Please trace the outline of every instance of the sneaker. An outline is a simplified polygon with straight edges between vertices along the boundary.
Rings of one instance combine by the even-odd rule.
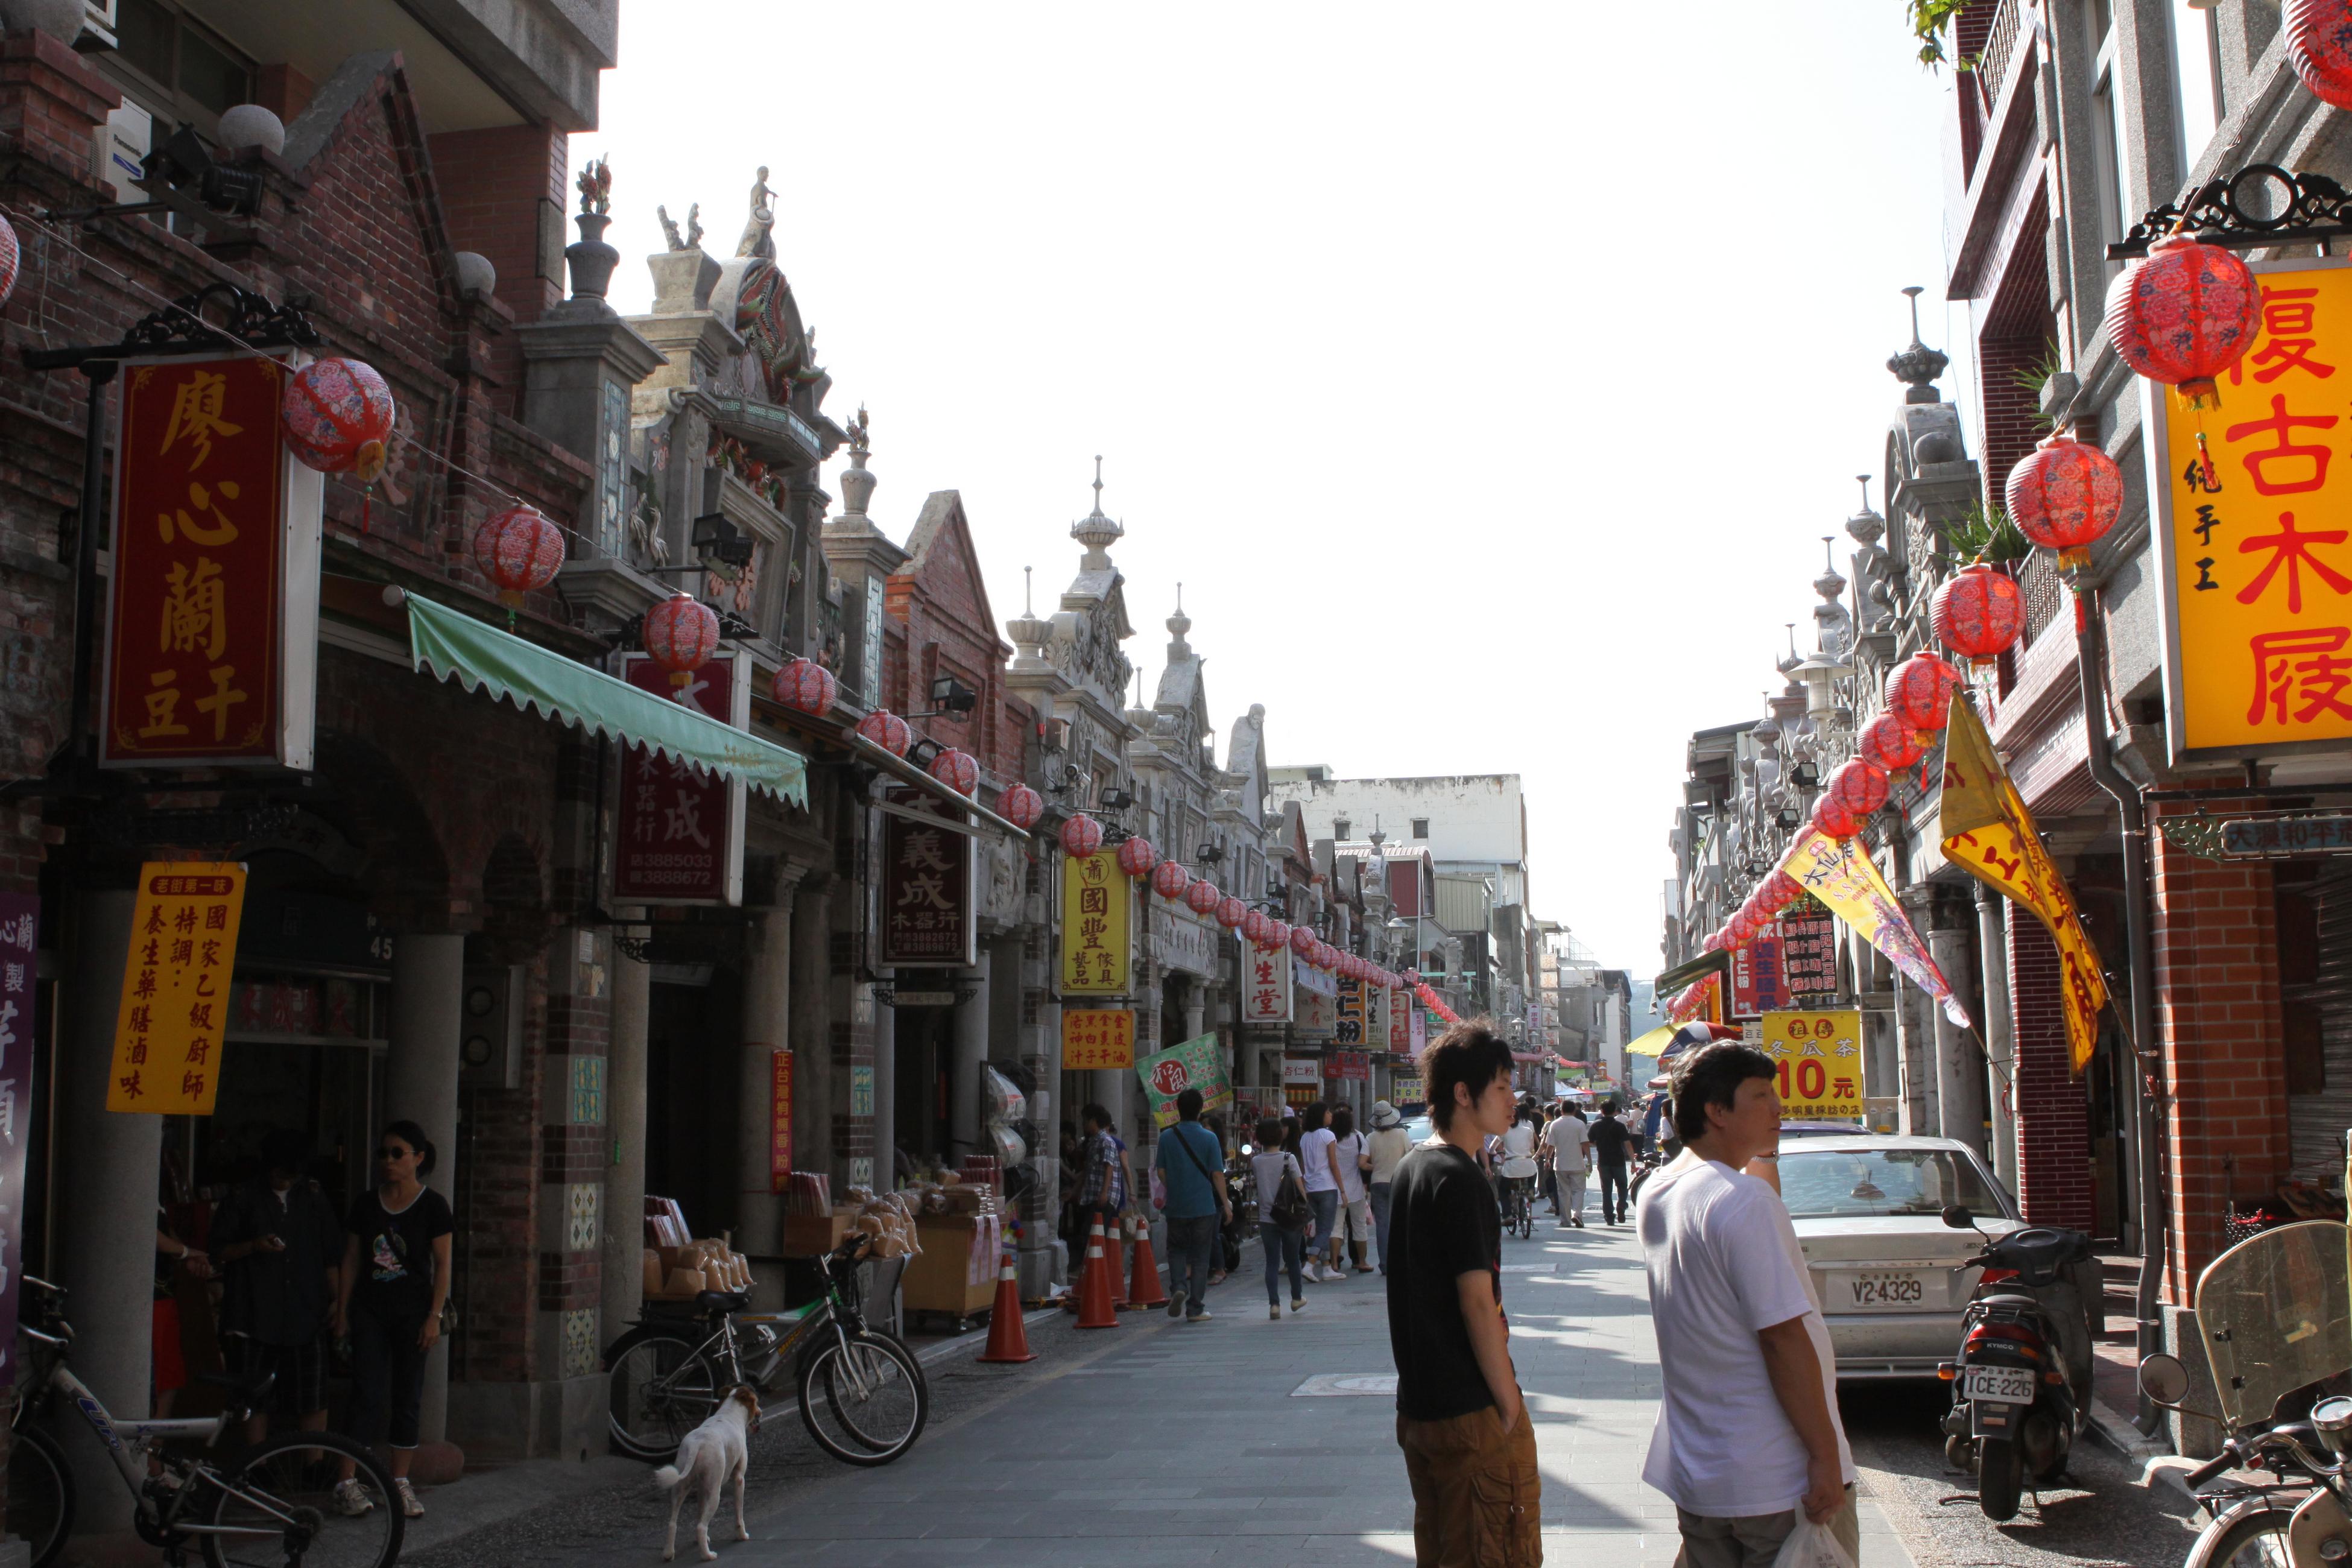
[[[1293,1299],[1290,1304],[1290,1311],[1295,1314],[1303,1311],[1307,1304],[1303,1297],[1297,1297]]]
[[[404,1518],[415,1519],[424,1517],[425,1511],[415,1493],[408,1479],[404,1478],[395,1478],[394,1484]]]
[[[1269,1317],[1271,1321],[1280,1321],[1283,1315],[1279,1302],[1269,1302]]]
[[[1170,1302],[1167,1312],[1171,1319],[1181,1316],[1184,1310],[1184,1298],[1181,1295]]]
[[[347,1517],[362,1517],[372,1511],[373,1503],[355,1477],[341,1480],[334,1487],[331,1496],[338,1511]]]
[[[1210,1321],[1213,1315],[1210,1310],[1205,1308],[1198,1313],[1190,1316],[1184,1321],[1189,1324],[1195,1324]]]

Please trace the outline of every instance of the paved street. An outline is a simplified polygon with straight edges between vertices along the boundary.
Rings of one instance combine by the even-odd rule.
[[[1410,1561],[1410,1512],[1385,1381],[1321,1396],[1298,1393],[1311,1380],[1385,1379],[1391,1369],[1377,1278],[1313,1288],[1305,1315],[1269,1323],[1254,1271],[1217,1290],[1212,1324],[1187,1329],[1157,1313],[1128,1314],[1120,1330],[1084,1335],[1055,1321],[1032,1331],[1042,1360],[1021,1370],[973,1367],[962,1348],[933,1363],[934,1423],[910,1458],[883,1470],[848,1471],[816,1454],[789,1405],[772,1408],[754,1451],[751,1543],[723,1545],[721,1560],[753,1564],[1152,1563]],[[1507,1243],[1506,1300],[1539,1436],[1547,1560],[1667,1564],[1675,1552],[1671,1507],[1637,1479],[1654,1405],[1655,1354],[1632,1234],[1595,1228]],[[1942,1465],[1933,1389],[1851,1394],[1846,1416],[1864,1473],[1864,1552],[1871,1568],[1971,1568],[1976,1563],[2120,1563],[2170,1568],[2186,1555],[2185,1511],[2138,1489],[2119,1461],[2088,1451],[2077,1470],[2095,1489],[2054,1495],[2003,1530],[1988,1526]],[[637,1466],[595,1465],[596,1489],[414,1555],[421,1568],[541,1562],[639,1563],[657,1553],[665,1506]]]

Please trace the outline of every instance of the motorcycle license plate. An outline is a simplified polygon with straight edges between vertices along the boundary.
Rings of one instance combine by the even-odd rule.
[[[1964,1369],[1961,1391],[1963,1397],[1973,1403],[1989,1402],[2009,1405],[2030,1405],[2034,1397],[2036,1374],[2032,1369],[1996,1366],[1971,1366]]]
[[[1852,1276],[1848,1281],[1852,1307],[1862,1308],[1916,1306],[1924,1301],[1925,1279],[1917,1273],[1875,1273]]]

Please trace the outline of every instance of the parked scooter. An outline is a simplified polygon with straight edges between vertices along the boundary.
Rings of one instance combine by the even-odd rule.
[[[2088,1339],[2079,1293],[2066,1277],[2069,1268],[2092,1257],[2091,1237],[2057,1227],[2031,1226],[1993,1238],[1967,1264],[1983,1270],[1963,1316],[1959,1356],[1937,1369],[1954,1386],[1953,1405],[1944,1420],[1948,1456],[1956,1467],[1978,1472],[1979,1506],[1986,1518],[2003,1522],[2015,1516],[2025,1478],[2045,1485],[2063,1474],[2072,1447],[2088,1418]],[[1969,1207],[1956,1205],[1943,1210],[1944,1224],[1956,1228],[1977,1228]]]
[[[2215,1410],[2191,1408],[2189,1370],[2174,1355],[2151,1354],[2139,1366],[2140,1385],[2154,1405],[2219,1426],[2227,1433],[2221,1455],[2179,1478],[2210,1518],[2188,1556],[2186,1568],[2341,1568],[2352,1555],[2352,1401],[2327,1389],[2352,1371],[2352,1287],[2347,1284],[2347,1226],[2335,1221],[2307,1221],[2267,1230],[2222,1253],[2200,1276],[2195,1297],[2196,1321],[2212,1373]],[[2271,1480],[2226,1473],[2270,1470]]]

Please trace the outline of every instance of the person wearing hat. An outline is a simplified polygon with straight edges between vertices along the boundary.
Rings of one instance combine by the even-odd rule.
[[[1371,1133],[1365,1149],[1370,1161],[1367,1172],[1367,1191],[1373,1219],[1380,1273],[1387,1274],[1390,1229],[1390,1204],[1395,1169],[1412,1145],[1410,1136],[1404,1130],[1403,1118],[1389,1101],[1375,1100],[1370,1114]]]

